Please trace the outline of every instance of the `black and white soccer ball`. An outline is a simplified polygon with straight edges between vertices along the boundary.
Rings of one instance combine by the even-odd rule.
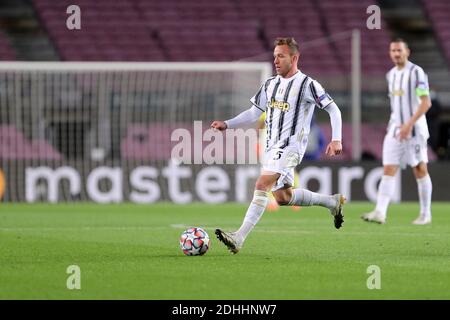
[[[210,246],[210,240],[209,236],[205,230],[199,227],[194,227],[188,229],[181,234],[180,241],[180,246],[184,254],[189,256],[204,255],[208,250]]]

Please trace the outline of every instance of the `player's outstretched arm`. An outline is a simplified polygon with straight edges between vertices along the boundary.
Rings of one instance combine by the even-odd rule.
[[[327,146],[326,150],[326,154],[329,156],[331,156],[338,155],[342,153],[342,145],[341,141],[331,141]]]
[[[220,131],[222,131],[226,129],[227,129],[227,123],[226,125],[225,121],[221,121],[215,120],[217,121],[213,121],[211,125],[211,128],[216,129]]]
[[[324,108],[329,114],[332,130],[332,141],[327,145],[326,152],[327,156],[333,156],[338,155],[342,153],[342,145],[341,141],[342,133],[342,122],[341,113],[337,105],[333,101],[329,105]]]
[[[254,123],[257,121],[263,112],[261,109],[253,105],[252,107],[233,118],[225,121],[215,121],[211,124],[211,128],[213,128],[221,131],[226,129],[235,128],[246,125]]]

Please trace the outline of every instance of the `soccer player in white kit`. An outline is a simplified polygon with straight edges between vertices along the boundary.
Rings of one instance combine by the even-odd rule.
[[[216,229],[217,238],[224,243],[233,254],[239,252],[247,236],[260,219],[268,203],[268,192],[271,191],[279,205],[311,206],[316,205],[327,207],[334,219],[334,226],[339,229],[343,222],[343,212],[342,208],[346,198],[342,194],[328,195],[318,194],[305,189],[293,189],[294,169],[301,161],[307,145],[311,119],[316,106],[328,112],[330,117],[332,129],[332,140],[326,148],[326,154],[332,156],[340,154],[342,150],[341,138],[342,124],[341,113],[338,107],[318,82],[299,71],[297,65],[299,58],[299,46],[293,38],[276,38],[274,45],[274,63],[277,75],[269,78],[263,83],[257,93],[251,99],[252,107],[232,119],[225,121],[214,121],[210,127],[219,130],[230,129],[256,122],[264,111],[267,111],[266,120],[267,136],[261,173],[256,182],[253,199],[247,211],[241,227],[235,232],[225,232],[220,229]]]
[[[379,186],[375,210],[362,216],[363,220],[382,224],[386,222],[387,209],[395,187],[394,177],[399,167],[403,169],[408,165],[412,167],[417,182],[420,205],[420,214],[413,222],[413,224],[422,225],[431,223],[431,205],[432,183],[427,168],[428,159],[427,154],[427,141],[429,134],[425,114],[431,106],[429,95],[429,88],[427,75],[420,66],[408,61],[410,51],[406,42],[400,38],[390,42],[390,56],[395,65],[387,74],[391,111],[391,115],[383,145],[383,160],[384,172]]]

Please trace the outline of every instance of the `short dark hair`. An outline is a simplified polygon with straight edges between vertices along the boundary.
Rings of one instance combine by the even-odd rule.
[[[397,38],[392,39],[391,42],[392,43],[404,43],[405,47],[408,48],[409,48],[409,46],[407,42],[402,38],[397,37]]]
[[[289,47],[291,55],[294,55],[299,53],[299,46],[295,39],[291,37],[277,37],[274,42],[274,46],[277,46],[286,45]]]

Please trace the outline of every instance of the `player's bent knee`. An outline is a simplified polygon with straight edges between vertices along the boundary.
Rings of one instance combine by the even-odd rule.
[[[385,165],[384,167],[383,174],[389,176],[394,176],[396,173],[398,169],[398,167],[393,165]]]
[[[274,197],[279,206],[285,206],[289,205],[292,197],[292,195],[288,193],[274,193]]]
[[[413,168],[413,171],[417,179],[418,177],[419,179],[424,177],[428,174],[427,165],[426,163],[422,162],[419,165]]]
[[[279,174],[266,174],[261,176],[256,180],[255,187],[256,190],[269,191],[273,186],[276,182],[279,176]]]
[[[287,200],[283,198],[284,199],[276,199],[276,200],[278,204],[278,205],[282,206],[286,206],[290,204],[290,200],[291,199]]]
[[[261,182],[257,181],[255,185],[255,190],[268,191],[270,190],[271,186],[271,185],[265,182]]]

